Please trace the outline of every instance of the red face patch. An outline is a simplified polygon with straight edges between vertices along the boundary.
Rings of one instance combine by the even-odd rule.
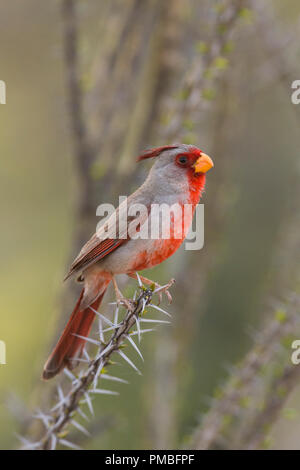
[[[201,155],[201,150],[196,148],[192,151],[188,152],[180,153],[176,156],[176,161],[175,159],[177,166],[178,166],[182,168],[190,168],[194,165],[197,160]]]
[[[185,169],[188,177],[190,189],[190,203],[197,204],[205,185],[205,174],[199,173],[195,173],[194,169],[194,165],[199,157],[201,156],[202,151],[196,147],[188,152],[179,153],[176,157],[175,160],[176,165],[180,168]]]

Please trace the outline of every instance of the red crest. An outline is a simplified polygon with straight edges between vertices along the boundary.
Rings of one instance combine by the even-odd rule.
[[[137,157],[137,161],[138,161],[150,158],[154,158],[158,156],[165,151],[174,149],[178,148],[178,145],[165,145],[167,146],[163,146],[146,150],[141,154]]]

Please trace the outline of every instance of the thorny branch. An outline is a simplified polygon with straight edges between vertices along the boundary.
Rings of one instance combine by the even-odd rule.
[[[263,407],[250,427],[242,438],[242,442],[241,449],[250,450],[260,449],[266,436],[266,432],[276,421],[283,407],[295,386],[299,384],[300,370],[298,366],[292,364],[286,366],[280,376],[275,378],[272,383],[270,388],[270,392],[265,402]]]
[[[64,56],[66,67],[66,77],[71,125],[74,142],[74,151],[78,176],[80,179],[81,197],[79,197],[79,206],[80,215],[84,215],[86,211],[90,209],[89,205],[89,194],[91,182],[90,173],[90,167],[92,159],[92,152],[88,140],[88,135],[83,114],[83,100],[80,80],[78,50],[78,36],[76,16],[76,10],[74,0],[63,0],[62,4],[63,34]]]
[[[258,68],[259,78],[258,83],[253,92],[256,92],[262,88],[268,86],[272,83],[279,81],[288,92],[290,92],[290,86],[295,77],[297,77],[297,67],[295,63],[292,59],[297,53],[298,40],[300,28],[300,19],[298,18],[292,28],[281,28],[277,21],[276,28],[269,26],[274,24],[277,19],[272,8],[268,5],[264,5],[256,0],[251,0],[251,5],[256,13],[257,19],[256,24],[257,34],[263,44],[263,48],[266,58],[263,64]]]
[[[211,407],[194,432],[190,442],[189,448],[203,450],[212,448],[221,441],[224,422],[224,418],[229,415],[233,416],[237,416],[241,410],[241,404],[243,397],[247,396],[252,387],[258,379],[259,372],[269,363],[279,346],[281,341],[299,325],[299,314],[300,298],[295,294],[291,300],[291,304],[283,321],[276,318],[268,322],[264,330],[256,339],[256,344],[241,363],[231,375],[228,382],[224,387],[220,398],[215,400]],[[271,417],[270,421],[274,421],[278,413],[285,401],[287,394],[281,395],[276,395],[276,390],[273,389],[262,414],[257,417],[252,429],[253,433],[257,432],[260,437],[264,430],[258,426],[260,422],[264,423]],[[297,366],[288,366],[284,371],[280,378],[275,381],[274,387],[278,390],[278,388],[286,384],[289,392],[295,383],[295,379],[299,374]],[[257,437],[251,440],[253,447],[258,441]]]
[[[171,142],[175,139],[180,140],[184,131],[185,123],[191,120],[195,113],[200,113],[203,109],[204,102],[213,98],[211,95],[213,92],[212,85],[219,75],[220,71],[226,68],[227,62],[226,55],[228,55],[227,47],[234,31],[234,28],[242,10],[248,3],[242,0],[234,0],[230,2],[222,2],[216,12],[215,23],[211,33],[211,37],[207,43],[203,43],[202,57],[198,57],[189,68],[183,82],[181,93],[184,99],[172,101],[169,113],[169,121],[163,129],[162,134],[164,138]]]
[[[97,339],[87,338],[87,342],[97,346],[98,350],[94,358],[90,358],[85,348],[84,351],[85,358],[79,360],[86,364],[77,377],[65,368],[65,373],[71,381],[71,388],[65,395],[59,384],[57,390],[58,400],[49,413],[38,412],[35,417],[41,420],[45,428],[44,434],[36,443],[22,437],[23,449],[30,449],[55,450],[58,444],[75,449],[79,447],[63,437],[68,426],[72,425],[85,434],[89,435],[88,431],[74,419],[76,413],[86,419],[86,415],[81,408],[86,403],[92,415],[94,414],[91,395],[98,394],[117,395],[118,393],[110,390],[98,388],[99,381],[103,379],[128,383],[122,379],[105,374],[105,368],[112,365],[112,355],[118,353],[139,375],[140,372],[133,362],[122,350],[125,341],[129,341],[139,355],[143,359],[141,352],[132,337],[136,335],[140,342],[142,334],[154,330],[150,329],[141,329],[141,323],[171,323],[167,321],[140,317],[146,312],[146,307],[151,307],[169,316],[171,315],[161,308],[151,303],[153,295],[161,293],[165,286],[154,290],[145,288],[138,277],[141,292],[133,303],[133,311],[127,310],[124,319],[119,322],[119,306],[117,305],[113,322],[98,312],[94,311],[99,318],[99,330]],[[110,336],[106,341],[105,336],[108,331]],[[107,323],[107,327],[103,329],[103,323]],[[133,326],[137,327],[133,332]]]

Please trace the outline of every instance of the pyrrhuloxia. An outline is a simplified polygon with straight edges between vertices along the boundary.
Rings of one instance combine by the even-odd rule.
[[[116,284],[114,275],[125,274],[136,278],[136,272],[155,266],[169,257],[179,248],[192,221],[193,212],[199,200],[205,184],[205,173],[214,166],[212,160],[204,153],[195,146],[179,144],[164,146],[146,151],[137,159],[155,158],[155,162],[142,186],[127,199],[126,205],[122,203],[108,221],[104,223],[84,246],[73,263],[66,278],[76,274],[83,283],[83,287],[80,296],[68,322],[57,344],[44,367],[43,378],[50,379],[60,372],[65,366],[71,369],[77,364],[76,360],[82,353],[85,341],[82,337],[88,337],[95,315],[94,310],[98,309],[109,283],[113,281],[116,291],[118,301],[130,306],[122,296]],[[172,205],[177,203],[181,206],[188,204],[192,205],[192,210],[180,237],[175,236],[177,222],[170,218],[170,237],[165,239],[143,239],[130,237],[127,232],[129,223],[136,222],[128,216],[129,208],[136,204],[141,204],[147,207],[147,215],[150,219],[153,205],[162,204]],[[152,282],[141,276],[143,282]],[[138,226],[144,222],[139,219]]]

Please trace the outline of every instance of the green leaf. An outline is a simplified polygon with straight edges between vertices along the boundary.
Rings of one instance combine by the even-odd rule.
[[[224,432],[224,428],[226,428],[232,423],[233,419],[233,415],[228,414],[224,414],[226,415],[223,415],[222,420],[222,428]]]
[[[223,46],[222,50],[223,54],[228,54],[232,52],[234,48],[234,42],[230,40],[228,40]]]
[[[194,129],[195,125],[195,123],[190,119],[185,119],[182,124],[184,128],[190,131],[192,131]]]
[[[218,3],[214,5],[213,9],[214,9],[216,13],[220,14],[224,12],[226,7],[224,3],[220,1],[219,3],[218,1]]]
[[[213,72],[212,67],[209,67],[204,71],[203,76],[205,79],[211,79],[213,76]]]
[[[287,318],[287,314],[285,310],[280,310],[276,311],[275,315],[275,319],[280,323],[284,323],[285,322]]]
[[[202,97],[207,100],[210,101],[214,100],[216,96],[216,93],[214,89],[210,88],[205,88],[207,89],[203,89],[202,93]]]
[[[218,69],[221,70],[223,70],[227,68],[229,63],[228,59],[224,57],[220,56],[218,57],[216,57],[213,63],[213,66]]]
[[[248,8],[243,8],[238,12],[239,17],[246,21],[248,23],[252,23],[254,15],[253,11]]]
[[[270,449],[271,445],[272,447],[273,439],[272,441],[271,437],[267,436],[268,437],[265,437],[262,443],[262,448],[265,449]]]
[[[201,54],[206,54],[209,50],[209,46],[206,42],[202,41],[200,41],[196,43],[195,47],[197,52],[199,52]]]
[[[185,88],[186,89],[183,89],[176,94],[177,98],[183,101],[184,101],[188,98],[190,93],[189,89]]]
[[[251,403],[251,398],[248,396],[244,396],[240,398],[239,402],[241,407],[244,408],[249,408]]]

